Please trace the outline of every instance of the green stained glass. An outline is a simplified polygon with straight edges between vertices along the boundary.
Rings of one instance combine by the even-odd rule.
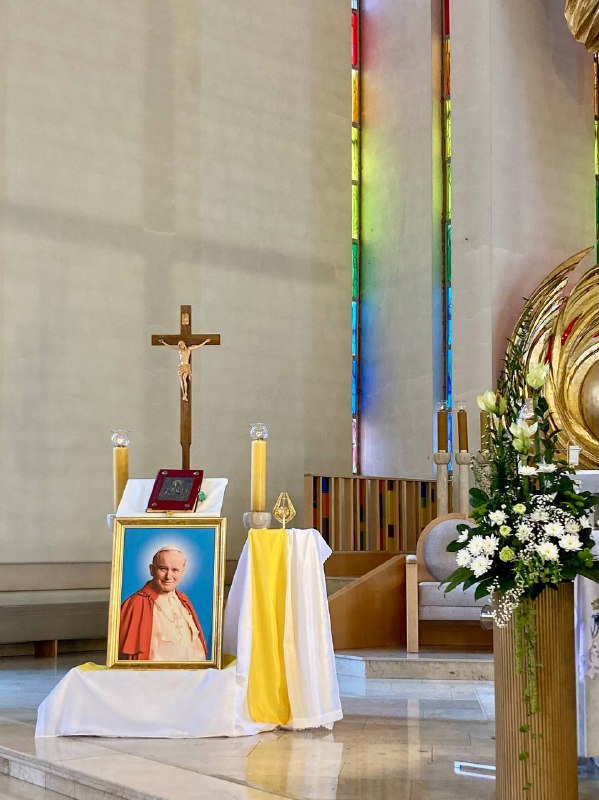
[[[595,174],[599,174],[599,121],[595,119]]]
[[[359,187],[356,185],[352,185],[352,238],[357,240],[359,237]]]
[[[352,181],[359,181],[360,159],[360,129],[352,125]]]
[[[444,121],[445,127],[445,158],[451,158],[451,102],[449,98],[444,101],[444,113],[445,117]]]
[[[448,162],[446,165],[446,219],[451,221],[452,211],[452,198],[451,175],[451,163]]]
[[[352,297],[357,300],[359,291],[359,246],[357,242],[352,242]]]

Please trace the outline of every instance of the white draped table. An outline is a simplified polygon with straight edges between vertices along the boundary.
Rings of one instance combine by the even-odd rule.
[[[576,641],[578,684],[578,750],[581,757],[599,757],[599,584],[580,577],[576,579],[575,597],[576,619]],[[594,531],[594,537],[599,547],[599,531]]]
[[[39,707],[36,733],[38,737],[81,735],[124,737],[197,737],[250,735],[275,728],[277,724],[251,719],[247,699],[252,637],[252,588],[250,554],[247,542],[241,556],[228,599],[224,623],[224,652],[236,656],[236,660],[223,670],[155,670],[75,668],[65,676]],[[287,568],[284,625],[284,663],[291,715],[285,728],[298,729],[324,726],[329,728],[342,717],[332,643],[323,564],[332,551],[316,530],[289,529],[287,533]],[[259,536],[269,536],[269,531],[260,531]]]

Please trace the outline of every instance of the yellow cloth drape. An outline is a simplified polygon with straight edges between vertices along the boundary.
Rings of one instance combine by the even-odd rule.
[[[285,725],[290,721],[291,713],[285,669],[283,648],[287,579],[287,530],[249,530],[249,553],[252,587],[252,639],[247,698],[250,716],[257,721]]]
[[[108,668],[105,666],[96,664],[95,662],[86,662],[83,664],[78,666],[77,668],[82,671],[106,670]]]

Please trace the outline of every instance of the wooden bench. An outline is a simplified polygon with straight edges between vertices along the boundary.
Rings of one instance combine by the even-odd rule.
[[[59,562],[55,563],[22,563],[1,565],[0,596],[0,644],[34,643],[35,657],[56,656],[58,640],[78,640],[105,639],[108,631],[108,614],[111,568],[110,562]]]

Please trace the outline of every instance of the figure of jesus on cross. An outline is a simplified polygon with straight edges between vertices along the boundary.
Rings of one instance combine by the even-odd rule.
[[[191,361],[192,351],[206,345],[220,345],[220,334],[193,334],[191,330],[191,306],[185,304],[181,309],[180,333],[171,335],[152,335],[152,346],[163,346],[178,351],[179,357],[178,373],[180,389],[180,413],[181,417],[180,428],[180,439],[182,450],[182,469],[190,469],[191,429],[192,425],[191,408]]]

